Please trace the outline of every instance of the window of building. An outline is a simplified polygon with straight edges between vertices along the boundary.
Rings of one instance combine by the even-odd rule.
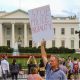
[[[74,28],[71,28],[71,35],[74,35]]]
[[[29,32],[31,35],[31,29],[29,25]]]
[[[55,33],[55,27],[54,29],[54,35]]]
[[[52,40],[52,47],[55,47],[55,40]]]
[[[10,35],[10,28],[7,28],[7,35]]]
[[[64,35],[65,33],[65,29],[63,28],[61,28],[61,34]]]
[[[29,47],[32,47],[32,40],[29,40]]]
[[[61,40],[61,47],[65,47],[65,40]]]
[[[18,33],[19,35],[22,34],[22,29],[20,28],[18,28]]]
[[[10,40],[7,40],[7,46],[10,47]]]
[[[29,34],[31,34],[31,30],[30,23],[28,23],[27,26],[28,26],[28,30]]]
[[[74,49],[74,40],[71,40],[71,48]]]

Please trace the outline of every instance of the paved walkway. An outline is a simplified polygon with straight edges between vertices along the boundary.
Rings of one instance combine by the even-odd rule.
[[[27,80],[27,76],[29,75],[25,74],[23,75],[18,75],[18,80]],[[76,80],[80,80],[80,73],[79,75],[79,79]],[[10,78],[6,79],[9,80],[13,80]],[[0,79],[1,80],[2,80],[4,79]]]

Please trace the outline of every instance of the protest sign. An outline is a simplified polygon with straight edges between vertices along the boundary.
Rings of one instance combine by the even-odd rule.
[[[54,36],[53,28],[52,25],[52,21],[50,9],[49,5],[48,5],[34,9],[32,9],[28,11],[30,23],[32,34],[32,40],[36,43],[40,42],[42,39],[47,40],[45,41],[50,40],[52,40]]]

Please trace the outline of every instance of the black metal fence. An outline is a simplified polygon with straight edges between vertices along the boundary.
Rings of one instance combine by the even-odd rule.
[[[19,70],[18,79],[27,79],[28,74],[27,73],[27,69],[22,69],[20,72]]]

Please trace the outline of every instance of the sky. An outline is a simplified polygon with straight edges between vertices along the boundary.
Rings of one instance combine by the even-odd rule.
[[[80,0],[0,0],[0,11],[4,11],[9,12],[14,11],[18,9],[21,9],[27,12],[28,10],[43,6],[48,5],[50,5],[51,13],[52,15],[59,14],[63,14],[64,12],[64,15],[70,14],[69,15],[79,14],[80,10]]]

